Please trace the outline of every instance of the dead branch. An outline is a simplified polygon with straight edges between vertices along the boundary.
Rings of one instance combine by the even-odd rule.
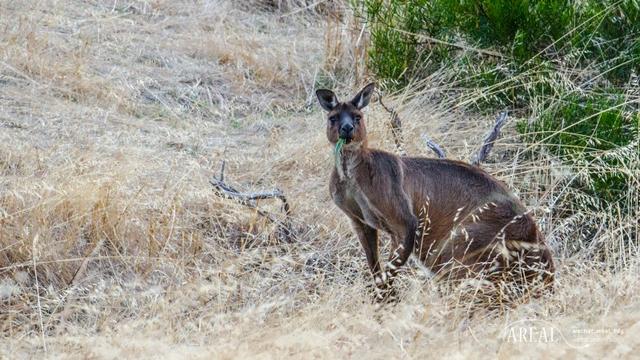
[[[483,141],[483,144],[479,150],[473,158],[471,164],[476,165],[476,166],[485,161],[487,157],[492,149],[495,141],[499,135],[502,128],[506,122],[507,118],[507,112],[503,110],[498,116],[492,130],[486,135]]]
[[[498,116],[493,128],[485,137],[483,141],[483,144],[476,154],[472,158],[471,164],[478,166],[481,163],[486,160],[493,147],[495,141],[499,135],[502,128],[506,122],[507,116],[507,112],[503,111]],[[382,100],[382,94],[378,91],[378,100],[381,105],[390,115],[390,121],[392,133],[396,147],[401,155],[406,155],[403,147],[402,134],[402,124],[399,116],[395,109],[387,107]],[[425,134],[422,134],[422,138],[428,148],[432,150],[439,158],[446,158],[446,153],[440,145],[436,143]]]
[[[233,199],[244,205],[254,207],[256,206],[255,200],[260,200],[274,198],[280,199],[283,204],[283,210],[288,216],[290,213],[289,205],[284,195],[281,190],[277,189],[262,192],[244,193],[239,192],[232,187],[214,177],[209,181],[224,197]]]
[[[402,138],[402,123],[400,118],[397,112],[392,108],[387,107],[384,103],[382,99],[382,95],[378,90],[378,100],[381,105],[386,111],[390,113],[390,121],[391,129],[395,144],[398,151],[402,156],[406,154],[404,150]]]
[[[82,262],[67,285],[68,296],[64,300],[64,305],[63,310],[58,314],[59,318],[58,325],[64,324],[67,318],[71,313],[71,303],[70,299],[74,296],[73,292],[79,281],[83,277],[87,267],[88,263],[93,259],[95,259],[102,247],[105,241],[106,237],[102,237],[96,244],[91,251],[87,253]]]
[[[500,58],[505,58],[505,55],[494,51],[477,48],[458,43],[453,43],[445,41],[422,34],[413,33],[411,32],[399,29],[393,29],[396,31],[405,35],[411,36],[423,41],[420,43],[438,44],[461,49],[467,51],[473,52],[484,55],[489,56]]]
[[[244,193],[237,190],[233,187],[224,182],[224,173],[225,161],[223,161],[219,178],[213,177],[210,182],[217,194],[222,197],[232,199],[241,204],[255,210],[260,215],[266,218],[270,221],[278,225],[279,233],[288,241],[290,241],[291,235],[291,225],[289,219],[291,212],[289,204],[283,192],[278,189],[268,191],[258,192]],[[282,210],[285,214],[285,220],[283,221],[274,216],[270,213],[257,209],[257,200],[270,199],[277,198],[282,202]]]
[[[432,150],[438,157],[443,159],[447,157],[446,156],[445,152],[440,145],[436,143],[425,134],[422,134],[422,138],[428,148]]]

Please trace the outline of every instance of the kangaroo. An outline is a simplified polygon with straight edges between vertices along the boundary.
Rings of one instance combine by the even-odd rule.
[[[362,109],[368,105],[374,89],[373,83],[366,86],[350,101],[340,102],[332,90],[320,89],[315,92],[322,108],[328,112],[326,130],[327,139],[334,147],[339,140],[344,144],[336,157],[336,162],[330,178],[330,191],[333,201],[349,218],[363,249],[374,280],[376,301],[387,301],[394,296],[392,284],[394,278],[412,253],[439,279],[462,280],[479,276],[493,284],[505,282],[518,285],[526,291],[536,281],[542,288],[553,285],[554,268],[552,255],[530,213],[505,185],[478,167],[455,160],[400,156],[368,147],[366,125]],[[382,269],[379,257],[378,231],[386,231],[392,238],[392,250],[387,264]]]

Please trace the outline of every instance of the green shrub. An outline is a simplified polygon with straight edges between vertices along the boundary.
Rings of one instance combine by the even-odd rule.
[[[578,58],[581,65],[599,64],[608,79],[619,83],[628,81],[631,71],[639,71],[640,45],[640,2],[636,0],[427,0],[401,1],[375,0],[352,0],[355,10],[368,24],[372,42],[369,54],[370,67],[378,77],[392,83],[401,85],[420,74],[418,70],[432,71],[435,67],[424,67],[422,62],[427,59],[437,65],[450,60],[452,47],[436,42],[425,41],[422,35],[452,43],[459,35],[465,41],[480,48],[495,47],[508,56],[508,61],[521,65],[547,59],[556,59],[563,55],[571,55]]]
[[[537,115],[534,124],[520,123],[518,129],[524,136],[545,146],[566,161],[585,171],[588,181],[574,184],[604,205],[621,201],[630,187],[624,159],[616,155],[616,149],[623,149],[638,137],[637,104],[626,104],[624,94],[633,74],[640,74],[640,2],[636,0],[422,0],[413,1],[353,0],[354,9],[367,22],[371,37],[368,66],[386,86],[397,88],[437,71],[443,73],[449,88],[461,91],[459,103],[492,113],[509,107],[520,114]],[[497,51],[502,56],[489,56],[475,49]],[[537,112],[532,110],[531,102],[536,103]]]
[[[574,8],[568,0],[534,0],[460,1],[440,0],[439,5],[452,13],[449,26],[454,27],[457,31],[465,33],[480,46],[510,46],[512,54],[516,60],[524,61],[530,58],[543,48],[566,33],[574,15]]]
[[[428,19],[429,1],[423,0],[408,2],[398,1],[366,0],[357,5],[360,13],[364,12],[364,16],[369,24],[372,41],[372,46],[369,52],[369,65],[375,71],[379,78],[398,84],[402,84],[412,77],[412,68],[419,64],[419,39],[412,35],[433,28],[427,24]]]
[[[585,173],[587,181],[576,182],[576,186],[597,200],[595,204],[601,209],[613,204],[623,204],[629,192],[632,181],[631,174],[628,170],[638,165],[633,163],[634,157],[616,151],[635,144],[640,136],[640,118],[629,103],[624,95],[611,91],[581,95],[571,94],[556,103],[535,122],[529,125],[525,122],[518,123],[518,130],[526,136],[529,141],[544,143],[548,149],[561,158],[574,164],[576,168]],[[627,149],[630,153],[638,149]]]

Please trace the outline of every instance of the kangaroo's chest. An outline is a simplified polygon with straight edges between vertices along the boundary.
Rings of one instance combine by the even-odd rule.
[[[365,223],[371,227],[382,230],[389,231],[389,227],[387,223],[386,218],[382,212],[373,205],[368,196],[358,185],[353,179],[346,178],[341,180],[334,177],[331,188],[331,196],[336,205],[352,219]]]

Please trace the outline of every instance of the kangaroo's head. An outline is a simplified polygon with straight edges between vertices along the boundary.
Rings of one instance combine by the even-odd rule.
[[[327,137],[330,143],[335,144],[339,138],[343,138],[347,144],[352,144],[357,145],[366,144],[366,129],[362,110],[369,102],[374,89],[374,84],[372,83],[363,88],[352,100],[345,102],[340,102],[334,92],[330,90],[322,89],[315,91],[320,104],[328,113],[327,118]]]

